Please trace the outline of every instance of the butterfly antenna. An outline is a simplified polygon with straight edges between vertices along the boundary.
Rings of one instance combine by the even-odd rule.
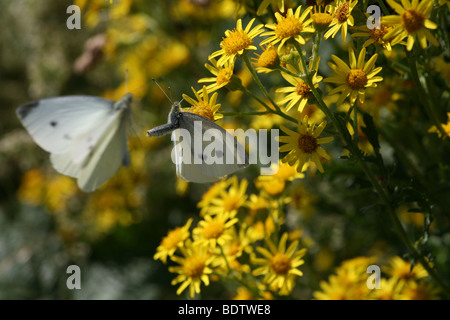
[[[171,92],[171,88],[169,85],[168,90],[169,93],[168,94],[170,98],[170,101],[173,101],[172,90]]]
[[[171,103],[173,103],[173,101],[169,96],[163,89],[159,84],[156,79],[152,78],[152,79],[154,82],[160,89]]]

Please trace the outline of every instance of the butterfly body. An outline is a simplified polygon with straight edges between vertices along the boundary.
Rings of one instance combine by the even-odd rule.
[[[180,105],[177,101],[173,105],[169,114],[167,123],[147,131],[147,136],[152,137],[159,137],[170,133],[175,144],[172,154],[172,159],[176,166],[178,177],[185,181],[192,182],[203,183],[214,182],[232,173],[249,165],[248,155],[243,146],[238,143],[233,136],[224,129],[212,121],[197,114],[182,111]],[[213,142],[217,148],[212,153],[206,152]],[[210,162],[214,157],[215,162]]]

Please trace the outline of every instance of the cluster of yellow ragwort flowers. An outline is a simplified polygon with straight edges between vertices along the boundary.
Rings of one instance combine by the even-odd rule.
[[[354,11],[358,4],[358,0],[307,1],[307,5],[291,6],[292,2],[264,0],[255,14],[262,16],[270,7],[274,14],[271,23],[255,25],[256,16],[245,25],[239,18],[234,29],[225,31],[219,50],[212,53],[205,67],[214,77],[200,79],[198,83],[210,83],[195,94],[206,99],[211,92],[215,103],[218,90],[224,88],[249,94],[258,102],[257,108],[267,114],[278,116],[283,120],[277,124],[286,135],[280,137],[280,153],[284,153],[278,173],[273,176],[260,176],[253,182],[261,194],[246,195],[248,182],[244,179],[239,183],[235,176],[215,184],[204,195],[199,204],[201,219],[190,234],[191,219],[184,227],[171,230],[158,248],[155,258],[166,262],[168,257],[179,266],[168,268],[179,275],[171,283],[180,284],[177,294],[189,287],[190,298],[199,293],[201,283],[208,285],[211,280],[233,280],[244,285],[238,294],[248,298],[262,297],[269,292],[285,295],[291,293],[301,272],[298,268],[307,249],[298,250],[298,239],[287,246],[288,233],[280,231],[285,229],[285,206],[280,204],[292,203],[293,198],[281,196],[290,181],[304,177],[305,170],[324,172],[323,162],[331,160],[331,155],[321,146],[332,141],[334,137],[320,137],[327,126],[326,111],[333,104],[342,109],[359,108],[373,115],[377,121],[382,106],[395,105],[395,96],[388,90],[391,79],[386,79],[385,98],[377,107],[374,91],[383,80],[382,67],[376,66],[379,53],[367,56],[367,48],[373,44],[388,59],[395,45],[405,45],[409,52],[417,38],[422,48],[426,48],[427,40],[434,46],[440,45],[430,31],[438,27],[429,19],[433,0],[403,1],[399,4],[393,0],[386,1],[399,16],[384,16],[378,28],[369,29],[366,25],[355,25]],[[400,283],[398,278],[381,279],[386,286],[383,292],[356,292],[339,284],[339,294],[352,298],[403,298],[423,289],[417,282]],[[320,41],[335,37],[340,30],[344,44],[350,38],[364,37],[368,38],[359,49],[349,44],[347,63],[335,54],[328,58],[319,56]],[[264,98],[257,97],[244,87],[242,79],[233,71],[240,59],[264,94]],[[269,74],[278,71],[288,86],[276,88],[274,98],[264,86],[258,74]],[[323,292],[316,292],[315,298],[338,298],[333,291],[341,273],[347,275],[347,267],[338,270],[338,277],[331,276],[329,284],[322,283]],[[349,126],[349,133],[361,135],[358,147],[367,152],[373,152],[369,145],[364,146],[364,136],[360,129],[363,122],[355,110],[351,113],[360,120],[357,127]],[[333,74],[325,79],[319,75],[320,58],[327,60]],[[363,273],[351,267],[352,272],[344,282],[359,285]],[[335,85],[324,95],[318,86],[323,82]],[[255,214],[263,210],[267,212],[266,220],[255,219]],[[218,110],[216,106],[208,113],[211,120]],[[263,50],[257,54],[257,41]],[[262,282],[252,278],[264,275]],[[255,53],[251,63],[248,56]],[[367,104],[366,94],[372,98]],[[295,130],[289,128],[294,123]]]
[[[306,248],[300,248],[299,241],[294,234],[285,232],[278,238],[279,227],[283,223],[282,206],[279,202],[283,188],[277,188],[278,184],[299,176],[296,171],[287,171],[283,169],[277,176],[270,179],[275,181],[275,187],[270,188],[271,181],[261,181],[258,194],[247,196],[248,188],[248,181],[244,179],[240,181],[234,176],[213,184],[198,203],[200,211],[200,219],[196,224],[192,218],[183,226],[170,230],[160,243],[154,258],[166,263],[170,260],[173,265],[169,266],[169,271],[177,274],[171,284],[179,284],[177,295],[188,289],[190,299],[201,293],[201,285],[208,286],[211,281],[230,282],[240,286],[236,288],[235,299],[246,292],[248,298],[273,298],[273,294],[286,295],[290,294],[296,284],[296,279],[304,274],[299,268],[304,262],[302,258],[306,252]],[[265,188],[273,193],[271,196]]]
[[[320,286],[320,290],[314,292],[314,298],[320,300],[435,300],[439,298],[439,289],[435,287],[432,283],[425,281],[428,274],[426,270],[420,264],[413,266],[396,255],[387,261],[386,267],[381,269],[370,269],[369,266],[375,266],[378,259],[375,257],[357,257],[343,262],[328,279],[328,281],[321,281]],[[380,272],[378,275],[374,272]]]

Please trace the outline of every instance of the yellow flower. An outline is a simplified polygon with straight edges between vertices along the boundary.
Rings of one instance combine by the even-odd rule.
[[[261,46],[268,43],[272,45],[279,43],[278,48],[279,53],[287,40],[293,39],[302,45],[306,43],[305,39],[299,34],[304,32],[309,33],[314,33],[314,28],[310,26],[312,21],[311,19],[304,21],[307,16],[310,12],[310,8],[308,8],[300,15],[302,6],[299,6],[296,10],[294,15],[292,8],[288,9],[286,16],[282,16],[279,12],[274,13],[277,20],[276,24],[269,24],[264,27],[274,30],[262,34],[261,36],[271,36],[261,42]]]
[[[259,73],[268,73],[273,71],[279,66],[280,62],[280,60],[277,51],[273,46],[273,45],[270,44],[266,46],[265,47],[261,46],[263,50],[262,54],[260,55],[256,53],[258,57],[258,59],[253,58],[251,59],[255,61],[254,63],[256,67],[256,71]]]
[[[428,29],[436,29],[437,25],[428,19],[433,7],[433,0],[423,0],[419,2],[419,0],[402,0],[402,5],[401,5],[393,0],[387,0],[388,4],[393,8],[398,15],[389,15],[381,18],[381,23],[394,26],[395,27],[384,36],[387,39],[393,38],[392,45],[399,43],[405,38],[407,37],[407,50],[410,51],[413,47],[416,38],[423,49],[427,49],[427,40],[435,46],[439,46],[439,42],[435,38]]]
[[[208,210],[204,213],[210,215],[214,215],[224,213],[230,214],[232,217],[236,214],[239,208],[245,204],[247,197],[246,193],[248,182],[246,179],[243,179],[239,185],[237,178],[227,190],[222,190],[219,195],[215,198],[211,200]]]
[[[236,289],[236,293],[232,298],[232,300],[254,300],[258,298],[258,297],[253,294],[247,287],[239,287]],[[257,290],[260,297],[264,300],[273,300],[274,298],[272,294],[268,291],[267,292],[267,287],[263,284],[259,283],[254,285],[255,289],[255,291]]]
[[[232,300],[251,300],[255,299],[255,298],[251,292],[245,287],[239,287],[236,289],[236,293],[233,297]]]
[[[334,17],[330,25],[330,29],[324,34],[324,39],[328,39],[331,36],[333,39],[340,29],[341,31],[342,39],[345,43],[348,27],[354,25],[354,19],[352,15],[351,16],[352,11],[358,2],[357,0],[349,0],[351,1],[343,0],[338,0],[336,4],[334,13]]]
[[[210,55],[208,59],[210,60],[218,56],[221,56],[217,62],[217,65],[220,66],[224,65],[228,61],[234,61],[237,56],[241,56],[245,50],[254,50],[258,49],[253,45],[253,39],[257,36],[262,32],[263,25],[261,24],[251,29],[252,25],[255,20],[254,17],[247,25],[245,29],[242,28],[242,20],[240,19],[237,21],[236,28],[231,31],[229,30],[225,31],[225,36],[220,44],[222,50],[219,50]]]
[[[395,278],[404,280],[415,279],[415,280],[424,278],[428,276],[428,272],[426,270],[421,264],[416,264],[411,270],[411,263],[403,260],[401,257],[395,256],[389,260],[389,265],[385,268],[384,272],[390,276]]]
[[[331,6],[326,5],[323,13],[321,9],[323,7],[319,6],[314,6],[313,13],[311,13],[311,17],[314,27],[315,28],[317,32],[323,32],[327,30],[333,19],[333,15],[329,12],[331,7]]]
[[[238,222],[238,218],[234,218],[228,213],[221,213],[214,216],[207,215],[199,222],[197,227],[193,231],[193,235],[195,243],[196,244],[204,246],[208,246],[209,248],[214,249],[218,245],[223,246],[227,241],[231,241],[232,239],[231,235],[225,231]]]
[[[424,281],[416,281],[410,280],[405,282],[406,283],[401,293],[401,299],[408,300],[438,300],[439,296],[440,290],[432,285],[431,283],[427,283]]]
[[[286,248],[286,244],[288,237],[288,233],[284,233],[280,239],[278,247],[268,238],[266,238],[266,242],[268,249],[261,247],[257,247],[256,249],[264,258],[253,258],[252,263],[263,266],[253,270],[253,275],[257,276],[264,275],[264,283],[271,287],[279,291],[279,295],[287,295],[294,289],[296,277],[304,275],[302,274],[304,273],[297,268],[305,262],[301,258],[306,254],[306,247],[297,251],[298,242],[297,240],[292,242],[288,248]]]
[[[57,213],[65,211],[68,209],[68,201],[78,193],[76,183],[72,178],[62,175],[57,175],[53,176],[47,175],[40,169],[32,169],[24,174],[18,193],[19,199],[23,201],[36,206],[43,205],[52,213]]]
[[[219,247],[215,247],[214,254],[221,256],[221,265],[218,266],[218,272],[223,274],[227,274],[232,270],[236,272],[235,275],[239,277],[243,274],[247,274],[251,272],[249,264],[241,264],[238,260],[242,255],[243,251],[251,252],[252,247],[250,244],[250,239],[247,235],[247,229],[246,225],[242,225],[244,226],[239,228],[239,232],[236,231],[236,228],[232,227],[226,230],[225,233],[231,238]]]
[[[201,200],[198,202],[197,207],[201,209],[200,214],[200,216],[202,216],[206,214],[206,213],[209,209],[212,200],[220,195],[222,191],[226,190],[232,183],[237,184],[238,182],[237,176],[231,176],[231,177],[225,180],[221,180],[213,184],[202,196]]]
[[[205,64],[205,67],[216,77],[204,78],[198,80],[198,83],[206,83],[213,82],[209,85],[206,88],[209,93],[219,90],[221,88],[231,84],[233,80],[237,79],[238,82],[240,79],[233,75],[234,65],[234,60],[229,60],[225,62],[223,66],[218,66],[216,59],[211,59],[210,62],[212,64]]]
[[[360,103],[364,103],[365,95],[365,88],[377,86],[376,82],[382,81],[383,77],[375,76],[382,70],[381,66],[374,69],[374,65],[379,55],[375,54],[365,63],[366,48],[362,48],[356,61],[355,53],[351,47],[349,53],[350,66],[349,66],[337,56],[333,55],[331,56],[334,62],[334,63],[329,62],[328,64],[335,73],[332,77],[326,78],[323,82],[336,83],[340,85],[328,93],[331,95],[341,92],[341,94],[336,104],[340,106],[346,97],[350,96],[350,101],[352,106],[358,97]]]
[[[284,191],[286,182],[291,181],[295,179],[304,178],[304,173],[298,172],[295,167],[280,161],[279,164],[272,164],[274,170],[278,165],[278,170],[275,174],[271,175],[259,176],[255,181],[255,187],[262,189],[270,195],[273,196],[281,193]]]
[[[182,95],[184,100],[186,100],[191,106],[190,108],[183,110],[185,111],[197,114],[202,116],[212,121],[214,121],[223,118],[223,114],[218,114],[217,112],[221,105],[216,103],[218,92],[214,93],[209,99],[208,92],[205,85],[203,87],[201,93],[196,91],[191,86],[191,88],[195,95],[197,99],[197,101],[190,97],[185,94]]]
[[[32,205],[37,206],[43,203],[44,191],[43,187],[45,184],[45,176],[41,169],[33,169],[28,171],[23,175],[22,180],[20,187],[18,191],[18,195],[19,199]]]
[[[252,243],[253,242],[254,242],[264,239],[267,233],[266,234],[265,226],[264,222],[260,221],[258,221],[249,226],[248,229],[247,235]]]
[[[388,278],[390,279],[380,278],[380,288],[371,291],[370,298],[377,300],[399,300],[403,298],[401,292],[404,286],[404,281],[399,281],[395,278]]]
[[[349,282],[347,278],[342,275],[336,275],[332,274],[328,279],[328,281],[320,281],[320,287],[321,291],[315,291],[313,294],[314,298],[318,300],[363,300],[368,298],[370,293],[367,287],[366,283],[356,282]]]
[[[293,107],[298,105],[298,111],[301,113],[308,102],[308,99],[312,97],[312,92],[310,86],[302,79],[286,73],[282,72],[281,74],[285,80],[289,82],[293,86],[276,89],[276,92],[281,93],[288,93],[285,97],[277,101],[277,104],[283,105],[288,103],[286,107],[286,113]],[[321,59],[317,59],[316,65],[314,68],[316,71],[312,78],[312,82],[315,88],[319,87],[319,83],[322,79],[322,77],[317,75],[318,66]],[[296,75],[298,73],[292,65],[287,65],[287,69]],[[300,62],[299,67],[300,74],[306,74]],[[308,70],[311,72],[313,68],[311,63]]]
[[[68,200],[74,196],[78,192],[75,181],[71,178],[63,175],[57,175],[51,179],[47,182],[45,188],[46,196],[45,201],[48,208],[53,212],[59,212],[67,210]]]
[[[175,285],[181,282],[180,286],[176,292],[178,296],[189,286],[189,294],[190,298],[194,298],[195,294],[200,294],[200,288],[202,281],[207,287],[209,284],[209,276],[212,274],[215,261],[214,261],[217,257],[208,253],[208,248],[201,246],[194,246],[191,241],[187,241],[185,247],[181,247],[180,249],[184,257],[172,256],[171,260],[179,264],[179,266],[175,266],[169,267],[169,272],[180,274],[172,280],[171,284]]]
[[[345,261],[336,269],[336,273],[330,276],[327,281],[321,281],[320,284],[321,291],[315,291],[313,295],[315,299],[324,300],[359,300],[368,299],[370,296],[370,291],[367,286],[367,282],[368,274],[366,273],[367,267],[377,260],[373,257],[357,257]]]
[[[297,165],[297,171],[302,172],[304,166],[308,159],[314,162],[320,172],[324,172],[319,156],[329,160],[331,158],[325,150],[321,146],[321,144],[330,142],[334,137],[318,138],[322,132],[326,125],[326,121],[324,121],[317,126],[313,123],[309,124],[309,120],[306,115],[301,121],[299,118],[297,133],[281,125],[281,130],[288,134],[288,136],[281,136],[278,141],[287,143],[279,148],[280,152],[290,152],[281,160],[292,166]]]
[[[249,210],[250,215],[253,216],[258,212],[264,210],[268,209],[268,201],[265,197],[261,195],[251,194],[248,201],[247,201],[245,205]]]
[[[392,38],[385,38],[386,34],[393,29],[393,27],[385,24],[380,24],[380,28],[376,28],[370,29],[365,25],[364,26],[356,27],[355,29],[359,30],[364,32],[357,32],[350,35],[353,37],[371,37],[366,41],[364,42],[363,47],[366,47],[372,44],[381,45],[385,49],[389,51],[393,50],[391,44]]]
[[[191,217],[183,227],[178,227],[172,230],[169,230],[168,234],[162,240],[160,244],[157,249],[157,251],[153,257],[155,261],[159,259],[164,263],[166,263],[167,257],[172,257],[178,247],[179,248],[184,245],[184,241],[190,236],[189,229],[193,220]]]

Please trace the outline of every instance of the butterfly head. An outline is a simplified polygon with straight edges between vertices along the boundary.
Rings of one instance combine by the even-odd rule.
[[[175,101],[172,105],[171,110],[169,114],[168,121],[170,123],[177,123],[178,121],[179,115],[182,111],[181,107],[181,103],[177,101]]]
[[[115,107],[114,108],[115,110],[119,110],[130,107],[133,97],[131,93],[127,93],[119,100],[115,103]]]

